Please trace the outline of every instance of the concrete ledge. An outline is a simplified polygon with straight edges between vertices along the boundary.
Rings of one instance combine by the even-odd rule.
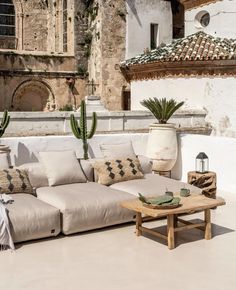
[[[80,113],[78,112],[10,112],[11,117],[11,121],[6,133],[6,136],[22,136],[45,135],[63,135],[71,133],[70,122],[70,115],[74,113],[77,119],[79,119]],[[152,114],[146,111],[111,111],[109,112],[97,112],[98,118],[98,124],[97,133],[104,132],[140,132],[142,131],[147,132],[150,124],[156,122],[156,120],[152,115]],[[170,122],[175,123],[177,128],[183,128],[185,133],[192,129],[197,130],[206,127],[205,121],[206,113],[204,110],[183,110],[174,115]],[[91,126],[91,118],[92,114],[88,112],[88,126]],[[0,118],[2,117],[2,113],[0,113]]]

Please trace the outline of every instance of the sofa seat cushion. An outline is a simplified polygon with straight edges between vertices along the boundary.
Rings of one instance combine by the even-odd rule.
[[[60,232],[60,211],[52,206],[43,202],[32,195],[20,193],[12,196],[15,202],[6,205],[8,211],[12,234],[14,242],[19,242],[46,237],[55,236]]]
[[[123,208],[118,204],[122,201],[134,197],[127,193],[115,190],[100,184],[91,182],[85,184],[81,183],[68,185],[64,185],[53,187],[46,187],[37,189],[37,195],[39,199],[59,208],[62,214],[62,230],[64,234],[70,234],[117,224],[130,221],[133,219],[133,212]]]
[[[164,194],[166,190],[171,191],[176,193],[180,191],[180,189],[184,187],[190,189],[192,195],[193,194],[201,194],[202,190],[196,187],[183,182],[168,178],[155,174],[146,174],[144,178],[144,179],[126,181],[117,183],[110,186],[111,188],[127,192],[136,196],[140,193],[146,196],[153,196],[162,195]]]

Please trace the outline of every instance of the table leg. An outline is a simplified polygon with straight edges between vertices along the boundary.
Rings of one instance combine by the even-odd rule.
[[[168,239],[168,247],[169,249],[173,249],[175,248],[175,244],[174,227],[174,215],[172,214],[167,216],[167,223]]]
[[[174,215],[174,228],[177,228],[178,226],[178,216],[176,215]]]
[[[141,213],[137,212],[136,217],[136,235],[138,236],[142,235],[141,234],[140,226],[142,226],[142,217]]]
[[[210,240],[212,237],[211,222],[211,211],[210,209],[206,209],[205,212],[205,238],[206,240]]]

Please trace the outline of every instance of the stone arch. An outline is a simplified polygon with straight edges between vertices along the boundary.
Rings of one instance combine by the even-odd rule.
[[[26,80],[17,87],[13,93],[11,106],[13,111],[51,111],[55,110],[55,97],[49,85],[43,81],[39,80]]]

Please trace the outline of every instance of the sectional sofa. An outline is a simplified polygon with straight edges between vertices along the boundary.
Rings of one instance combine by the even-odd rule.
[[[177,193],[183,186],[190,189],[192,194],[201,194],[201,190],[191,185],[151,173],[151,168],[145,159],[140,158],[144,178],[115,183],[109,186],[103,185],[98,183],[92,166],[90,161],[81,160],[79,163],[84,174],[88,182],[66,184],[54,186],[49,186],[48,179],[44,170],[39,162],[24,164],[18,167],[28,172],[29,179],[32,185],[35,189],[35,196],[30,194],[20,193],[14,194],[14,203],[7,205],[12,232],[14,242],[19,242],[48,237],[56,236],[60,233],[67,235],[105,227],[118,224],[129,222],[134,220],[134,213],[124,208],[120,207],[119,203],[124,200],[137,198],[139,192],[145,195],[162,195],[167,189]]]

